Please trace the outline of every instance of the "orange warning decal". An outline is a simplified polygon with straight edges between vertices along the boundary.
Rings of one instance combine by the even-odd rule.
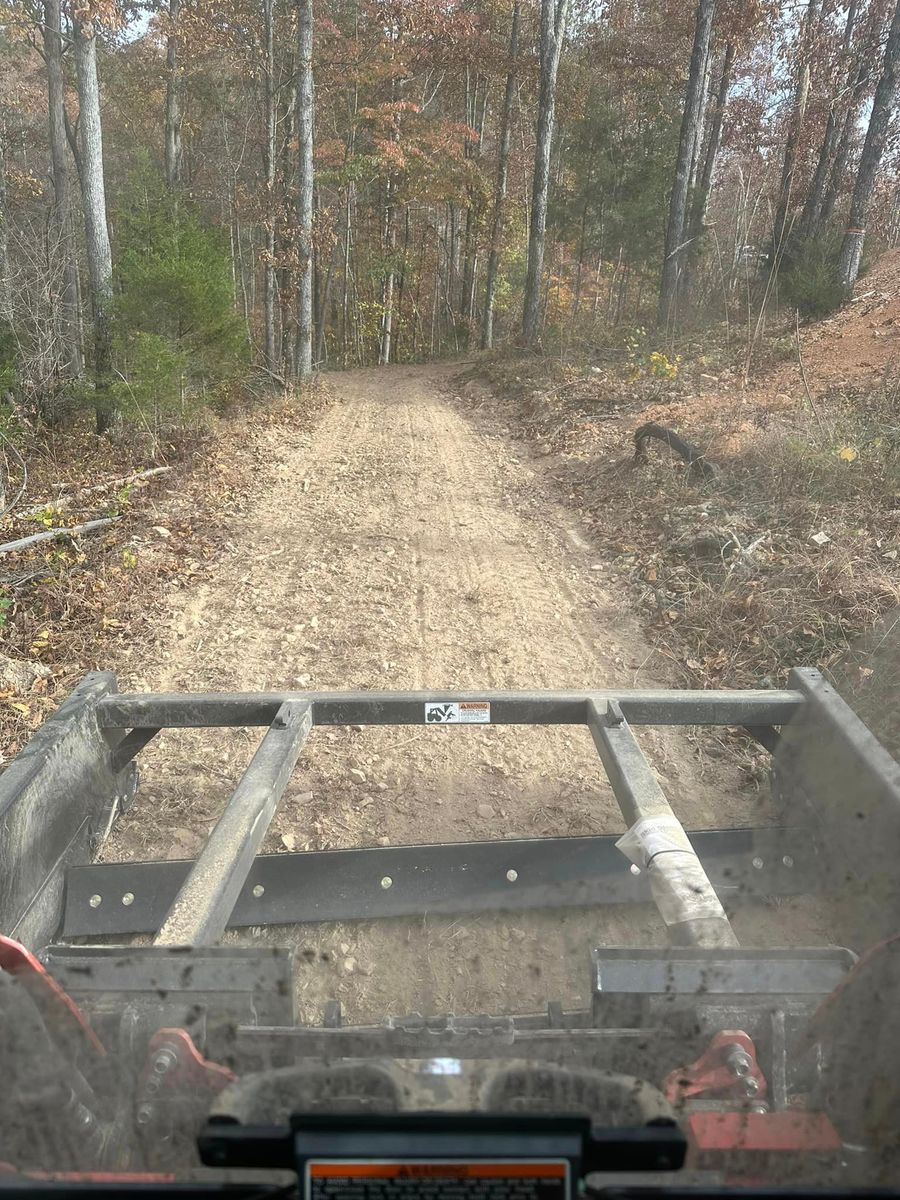
[[[567,1169],[567,1163],[542,1161],[494,1162],[374,1162],[321,1161],[308,1163],[310,1179],[358,1178],[400,1179],[405,1178],[536,1178],[565,1180]]]

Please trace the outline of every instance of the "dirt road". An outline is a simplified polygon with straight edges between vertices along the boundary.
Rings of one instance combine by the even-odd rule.
[[[398,368],[355,372],[328,378],[336,399],[312,433],[283,428],[270,433],[272,466],[231,535],[212,582],[187,595],[172,593],[170,619],[153,648],[139,648],[121,686],[157,690],[312,688],[539,688],[643,686],[666,681],[615,577],[546,489],[537,467],[506,437],[473,418],[453,393],[449,368]],[[269,833],[266,850],[622,831],[622,821],[585,730],[409,729],[315,730]],[[313,948],[301,969],[298,997],[303,1016],[315,1018],[326,998],[340,998],[350,1019],[379,1018],[387,1013],[538,1009],[550,998],[570,1004],[586,999],[590,942],[654,944],[664,936],[654,912],[641,909],[390,921],[374,924],[243,931],[240,936]],[[253,730],[165,735],[145,754],[140,799],[114,833],[105,858],[191,857],[201,844],[261,734]],[[688,827],[751,824],[761,817],[734,771],[683,732],[646,731],[641,736],[675,808]],[[756,909],[750,941],[779,941],[786,911]],[[803,941],[821,941],[814,919],[798,907],[791,915]]]

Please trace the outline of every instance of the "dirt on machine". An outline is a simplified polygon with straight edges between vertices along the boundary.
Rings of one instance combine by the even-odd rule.
[[[413,1194],[426,1178],[437,1197],[448,1180],[465,1195],[563,1196],[616,1183],[778,1181],[851,1185],[890,1178],[897,1165],[898,1039],[900,768],[818,671],[796,668],[782,690],[376,691],[122,694],[111,672],[87,676],[0,777],[0,998],[4,1029],[3,1158],[23,1180],[47,1170],[80,1180],[236,1170],[296,1172],[309,1196]],[[619,833],[260,853],[264,839],[307,740],[341,726],[459,737],[508,725],[523,739],[543,725],[586,728],[622,813]],[[315,1023],[297,1018],[297,978],[316,969],[315,951],[297,944],[296,930],[324,923],[414,922],[425,915],[583,912],[602,930],[606,913],[627,908],[655,914],[658,946],[611,945],[594,936],[564,971],[589,977],[589,1004],[571,1009],[550,993],[537,1011],[458,1012],[385,1012],[372,1024],[352,1022],[333,998]],[[140,754],[162,730],[262,729],[259,745],[196,859],[98,862],[98,850],[135,799]],[[740,727],[768,752],[775,824],[684,830],[634,732],[644,727]],[[741,945],[733,921],[740,908],[812,893],[835,912],[835,945]]]

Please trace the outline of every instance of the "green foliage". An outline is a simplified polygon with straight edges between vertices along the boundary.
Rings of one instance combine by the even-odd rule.
[[[6,322],[0,322],[0,395],[5,396],[7,392],[15,391],[18,381],[17,359],[18,351],[18,342],[14,329]]]
[[[779,286],[782,300],[791,306],[797,308],[803,317],[820,318],[836,310],[845,298],[845,291],[838,278],[837,267],[841,243],[840,235],[828,234],[819,238],[806,241],[794,252],[779,272]]]
[[[215,399],[219,390],[243,371],[250,355],[244,328],[234,309],[233,285],[227,245],[220,231],[207,227],[186,199],[167,190],[151,170],[142,167],[131,181],[118,217],[115,331],[117,378],[112,390],[115,403],[128,415],[155,426],[175,416],[182,421],[192,408]]]
[[[672,381],[677,378],[683,357],[679,354],[671,356],[654,347],[646,329],[640,325],[627,332],[625,337],[626,357],[630,373],[633,379],[644,378],[652,380]]]
[[[118,346],[123,368],[112,389],[116,405],[126,417],[157,429],[168,418],[177,415],[183,419],[187,414],[188,406],[185,390],[191,373],[189,355],[179,350],[176,343],[158,334],[134,331],[121,338]]]
[[[669,103],[670,80],[647,78],[630,101],[631,111],[623,112],[623,97],[599,81],[591,87],[581,118],[576,122],[567,145],[567,180],[552,206],[551,219],[573,243],[582,243],[589,259],[601,251],[611,259],[622,249],[628,263],[657,270],[661,254],[663,225],[680,120],[680,107]]]

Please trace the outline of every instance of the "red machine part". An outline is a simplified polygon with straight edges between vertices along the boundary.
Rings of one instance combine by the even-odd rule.
[[[216,1096],[238,1077],[227,1068],[207,1060],[202,1056],[184,1029],[164,1028],[155,1033],[149,1043],[147,1057],[139,1082],[139,1098],[151,1103],[159,1097],[160,1092],[189,1092],[204,1091]]]
[[[841,1139],[828,1117],[822,1112],[788,1111],[765,1113],[733,1111],[727,1112],[704,1112],[691,1113],[686,1119],[685,1128],[692,1152],[731,1152],[738,1151],[762,1153],[786,1152],[835,1153],[841,1150]]]
[[[691,1098],[734,1098],[745,1103],[749,1101],[763,1102],[767,1093],[767,1082],[758,1064],[754,1043],[744,1031],[724,1030],[716,1034],[702,1055],[694,1063],[671,1072],[665,1079],[663,1091],[670,1103],[678,1105]]]
[[[72,1036],[85,1043],[93,1054],[105,1056],[105,1049],[74,1001],[48,973],[34,955],[18,942],[5,936],[0,936],[0,969],[16,976],[29,991],[39,1008],[50,1032],[65,1043]]]

